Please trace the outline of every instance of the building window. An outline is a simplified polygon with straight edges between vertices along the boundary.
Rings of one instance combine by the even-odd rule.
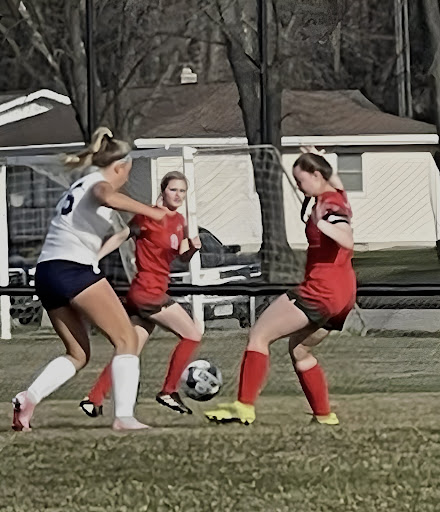
[[[364,190],[363,185],[362,156],[361,154],[345,154],[343,155],[338,155],[338,174],[347,192],[361,192]]]

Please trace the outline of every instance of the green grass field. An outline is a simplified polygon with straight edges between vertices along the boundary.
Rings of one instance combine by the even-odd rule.
[[[355,252],[353,263],[358,278],[358,282],[364,284],[384,283],[417,284],[427,284],[440,283],[440,263],[435,249],[433,246],[432,248],[412,248],[392,249],[360,252],[360,251]]]
[[[62,352],[61,344],[50,331],[16,333],[13,341],[1,343],[0,402],[0,512],[79,511],[240,511],[396,511],[428,512],[440,510],[440,413],[437,405],[440,398],[440,352],[437,338],[359,338],[346,335],[334,335],[316,352],[328,372],[333,406],[342,423],[334,428],[311,425],[309,412],[290,365],[285,341],[278,341],[273,348],[270,380],[257,406],[257,422],[252,426],[208,424],[201,415],[202,405],[189,401],[194,407],[194,416],[181,416],[158,405],[152,398],[159,388],[174,339],[171,335],[157,334],[143,354],[140,398],[137,410],[138,417],[154,427],[151,431],[127,434],[114,433],[108,428],[111,423],[110,404],[106,404],[104,417],[93,421],[78,410],[78,403],[111,353],[109,345],[99,335],[93,339],[92,360],[89,367],[37,408],[31,433],[15,433],[9,430],[11,414],[10,397],[24,388],[49,359]],[[200,355],[210,359],[221,367],[226,382],[218,401],[233,395],[240,356],[246,342],[246,331],[212,331],[207,331]]]

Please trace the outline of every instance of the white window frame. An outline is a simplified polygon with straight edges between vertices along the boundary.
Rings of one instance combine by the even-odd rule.
[[[365,174],[365,170],[364,153],[342,153],[337,155],[337,171],[342,181],[342,178],[344,171],[341,172],[339,168],[339,161],[340,157],[347,156],[359,156],[361,165],[360,171],[361,177],[362,186],[362,190],[347,190],[347,194],[351,197],[366,197],[367,193],[367,182]],[[356,171],[356,169],[353,170]]]

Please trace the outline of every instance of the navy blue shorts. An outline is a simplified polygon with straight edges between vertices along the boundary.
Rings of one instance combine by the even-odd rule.
[[[35,282],[36,292],[43,306],[47,311],[67,306],[74,297],[92,285],[105,277],[101,270],[97,275],[93,270],[92,266],[64,260],[49,260],[37,264],[35,276]]]

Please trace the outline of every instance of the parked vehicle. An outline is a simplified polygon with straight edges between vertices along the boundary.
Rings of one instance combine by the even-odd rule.
[[[200,283],[207,285],[218,285],[232,282],[254,280],[261,276],[260,262],[257,253],[241,253],[241,245],[225,245],[214,235],[209,230],[199,227],[199,234],[202,244],[200,254],[201,262]],[[253,299],[246,295],[221,296],[213,295],[203,295],[204,321],[237,318],[241,327],[250,327],[254,306]],[[188,268],[188,263],[184,263],[179,260],[175,260],[172,265],[171,283],[191,283],[191,278]],[[191,295],[173,298],[190,312],[191,308]]]
[[[10,313],[12,318],[17,320],[21,324],[25,325],[33,322],[40,324],[43,311],[42,305],[37,296],[22,296],[12,295],[10,298]],[[20,261],[11,261],[16,264],[18,263],[20,266],[9,268],[9,286],[20,287],[33,286],[33,269],[29,269],[25,264]]]
[[[203,244],[200,252],[201,262],[200,282],[206,285],[214,285],[240,281],[244,282],[257,280],[261,275],[258,253],[242,253],[240,245],[225,245],[207,229],[199,227],[199,235]],[[203,296],[204,320],[230,319],[234,318],[238,320],[241,327],[250,327],[255,302],[248,296],[244,295],[224,296],[211,295]],[[21,324],[40,321],[42,313],[41,303],[36,296],[29,297],[11,296],[11,316],[18,319]],[[18,256],[11,259],[9,273],[11,286],[33,286],[34,267],[29,267],[23,259]],[[123,268],[118,250],[103,260],[101,267],[111,282],[113,286],[128,286],[128,280]],[[188,263],[175,259],[171,267],[171,283],[192,283]],[[185,296],[173,297],[191,314],[191,295]]]

